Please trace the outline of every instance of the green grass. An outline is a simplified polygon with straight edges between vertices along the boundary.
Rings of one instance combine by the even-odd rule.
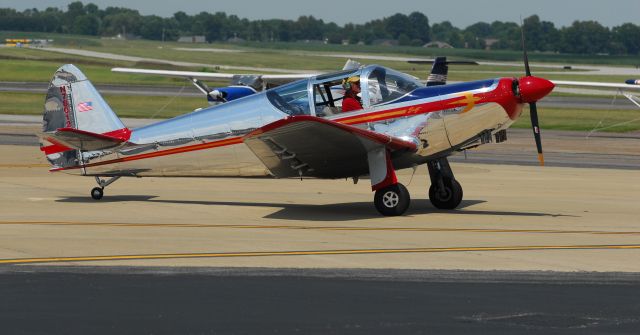
[[[640,120],[624,124],[620,124],[640,118],[640,112],[636,110],[590,110],[570,109],[540,108],[538,112],[540,125],[541,129],[584,131],[589,131],[607,127],[611,127],[601,130],[605,132],[613,132],[620,133],[640,130]],[[528,107],[526,107],[521,116],[512,127],[517,128],[531,128],[530,117]]]
[[[201,45],[143,40],[125,41],[106,39],[94,36],[33,32],[22,32],[0,31],[0,40],[7,38],[53,39],[55,46],[95,49],[102,51],[120,49],[151,49],[151,55],[158,46],[175,47],[188,47],[221,48],[251,50],[258,53],[263,52],[268,53],[274,51],[286,52],[294,50],[298,51],[319,52],[361,53],[407,56],[418,56],[425,57],[446,56],[452,59],[483,60],[512,61],[522,61],[522,51],[494,50],[457,49],[440,49],[405,46],[342,45],[295,42],[247,42],[239,44],[215,43]],[[532,62],[550,62],[564,64],[606,64],[614,66],[635,66],[640,65],[640,61],[637,56],[593,55],[579,55],[529,51],[529,57]]]
[[[120,61],[78,56],[46,51],[38,49],[18,48],[0,48],[0,81],[33,82],[48,82],[57,68],[64,64],[71,63],[79,67],[92,82],[106,84],[163,85],[180,85],[184,84],[184,79],[159,76],[125,74],[111,72],[111,68],[118,67],[159,68],[159,69],[214,72],[213,69],[198,67],[176,67],[170,65]]]
[[[0,48],[0,81],[48,81],[55,70],[61,65],[67,63],[76,64],[94,83],[168,85],[181,85],[184,80],[159,76],[120,74],[109,71],[113,67],[156,68],[174,70],[217,72],[213,67],[179,67],[155,63],[118,61],[64,54],[36,49]],[[95,50],[142,57],[198,63],[243,66],[299,69],[327,72],[342,69],[345,59],[285,53],[277,50],[266,51],[262,50],[237,53],[194,52],[173,50],[173,46],[185,47],[174,42],[172,47],[165,46],[161,49],[153,48],[154,42],[143,41],[127,44],[122,41],[109,41],[119,48],[106,50],[91,48]],[[448,78],[453,81],[477,80],[496,77],[519,77],[523,75],[523,71],[515,66],[453,66]],[[551,79],[621,82],[629,78],[622,76],[576,75],[572,70],[546,69],[534,67],[534,71],[554,72],[543,76]],[[419,65],[395,61],[372,61],[410,74],[420,78],[425,79],[430,69],[430,65]],[[244,73],[248,71],[219,71],[222,72]]]

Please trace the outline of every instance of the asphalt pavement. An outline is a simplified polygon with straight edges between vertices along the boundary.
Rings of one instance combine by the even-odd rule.
[[[640,276],[636,274],[614,273],[580,273],[378,270],[334,270],[200,268],[52,267],[0,267],[1,295],[0,316],[3,332],[7,334],[340,334],[463,334],[470,333],[513,334],[637,334],[640,327]]]

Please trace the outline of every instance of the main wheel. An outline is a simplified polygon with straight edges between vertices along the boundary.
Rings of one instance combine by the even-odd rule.
[[[374,203],[377,210],[382,214],[386,216],[398,216],[403,214],[408,209],[410,202],[410,194],[404,185],[399,183],[385,187],[375,192]]]
[[[443,209],[454,209],[461,203],[463,196],[463,190],[460,184],[454,179],[443,179],[444,188],[440,189],[434,184],[431,185],[429,189],[429,198],[431,202],[436,208]]]
[[[91,196],[94,200],[98,200],[102,199],[104,192],[103,193],[103,188],[99,187],[96,187],[91,190]]]

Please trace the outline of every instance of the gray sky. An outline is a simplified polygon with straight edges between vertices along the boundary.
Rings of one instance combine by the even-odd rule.
[[[567,26],[576,20],[595,20],[606,26],[612,27],[627,22],[640,24],[640,0],[530,0],[526,1],[516,0],[379,0],[325,0],[309,2],[302,0],[231,0],[227,1],[205,0],[160,1],[156,0],[86,0],[82,3],[93,2],[101,8],[116,6],[138,9],[144,15],[152,14],[167,17],[178,11],[194,14],[203,11],[213,12],[220,11],[252,19],[268,19],[272,18],[295,19],[301,15],[309,15],[342,25],[349,22],[360,23],[394,14],[398,12],[407,14],[413,11],[420,11],[427,15],[432,23],[448,20],[455,26],[462,28],[479,21],[491,22],[496,20],[518,22],[520,17],[538,14],[541,19],[555,23],[556,27]],[[64,8],[71,0],[0,0],[0,8],[10,7],[19,10],[30,8],[43,9],[50,6]]]

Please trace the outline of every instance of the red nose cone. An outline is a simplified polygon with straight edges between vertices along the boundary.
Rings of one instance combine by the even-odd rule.
[[[537,101],[541,99],[547,95],[552,91],[555,86],[553,83],[548,80],[542,78],[530,76],[520,78],[519,85],[521,100],[524,103],[529,103]]]

